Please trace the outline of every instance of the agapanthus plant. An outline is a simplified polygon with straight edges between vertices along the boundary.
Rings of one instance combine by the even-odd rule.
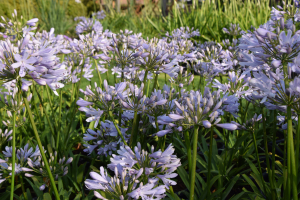
[[[147,199],[161,199],[165,197],[166,190],[172,185],[176,185],[176,182],[169,178],[174,178],[178,175],[173,172],[181,165],[180,160],[173,154],[175,150],[171,145],[163,152],[160,150],[154,153],[154,146],[151,147],[151,153],[141,149],[140,143],[138,143],[133,152],[129,146],[121,146],[118,152],[119,155],[113,155],[111,162],[108,166],[115,174],[114,178],[109,177],[107,173],[103,167],[100,168],[100,175],[95,172],[91,172],[90,175],[93,179],[87,179],[85,183],[88,189],[91,190],[100,190],[100,193],[96,191],[93,193],[97,198],[104,199],[140,199],[138,198]]]
[[[97,149],[97,154],[100,155],[110,156],[117,150],[118,146],[120,146],[124,145],[122,141],[122,138],[119,137],[118,132],[113,122],[106,120],[105,122],[101,122],[100,125],[96,131],[89,129],[87,131],[83,138],[86,142],[84,152],[86,152],[90,154],[96,149]],[[131,136],[125,133],[129,129],[127,128],[123,128],[119,128],[126,142],[130,141],[129,140],[129,136]],[[91,145],[90,142],[94,142]]]
[[[25,176],[30,177],[40,177],[42,181],[43,179],[44,185],[40,186],[40,190],[44,190],[46,186],[50,187],[50,178],[46,169],[45,164],[42,160],[41,155],[39,155],[34,159],[30,158],[33,156],[27,158],[27,163],[30,169],[30,171],[29,172],[25,174]],[[58,155],[56,151],[53,153],[55,154],[51,153],[49,155],[49,161],[50,169],[52,174],[55,178],[56,181],[60,177],[62,177],[68,174],[68,166],[71,162],[72,164],[73,159],[72,157],[66,158],[67,157],[59,158],[58,160]]]

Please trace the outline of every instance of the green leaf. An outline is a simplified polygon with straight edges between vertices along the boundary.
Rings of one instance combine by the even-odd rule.
[[[26,189],[27,198],[28,200],[32,200],[32,198],[31,193],[29,188]]]
[[[184,183],[185,185],[188,189],[190,188],[189,185],[189,176],[186,171],[182,166],[181,166],[177,168],[177,171],[180,177]]]
[[[157,25],[147,16],[146,17],[147,19],[154,28],[161,34],[161,32]]]
[[[232,200],[239,200],[245,193],[246,192],[242,192],[238,194],[231,198],[229,199]]]
[[[52,200],[51,195],[48,193],[44,193],[43,198],[45,200]]]
[[[225,200],[228,195],[239,178],[240,176],[239,174],[237,175],[232,179],[230,181],[228,186],[226,186],[226,188],[222,196],[223,197],[222,200]]]
[[[64,190],[63,183],[61,177],[59,177],[58,180],[58,191],[60,195],[62,195]]]
[[[25,178],[26,180],[31,186],[34,191],[38,197],[39,197],[43,196],[43,192],[39,189],[38,185],[41,185],[35,177],[32,177],[32,179],[34,183],[33,183],[27,178]]]

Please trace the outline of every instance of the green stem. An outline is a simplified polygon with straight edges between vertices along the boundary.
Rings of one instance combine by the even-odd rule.
[[[117,130],[118,134],[121,138],[124,144],[124,145],[128,146],[128,145],[125,140],[119,128],[114,119],[112,111],[109,111],[109,115],[111,119],[114,124],[114,125]]]
[[[271,184],[271,188],[273,189],[274,188],[274,184],[272,179],[271,172],[269,156],[268,144],[266,143],[268,143],[267,139],[266,122],[265,110],[266,109],[262,108],[262,117],[263,127],[264,141],[265,151],[265,155],[267,166],[267,171],[269,179]],[[265,195],[267,195],[266,193]]]
[[[155,77],[154,84],[152,90],[153,93],[155,89],[156,89],[158,80],[158,74],[156,74]]]
[[[293,133],[292,114],[292,110],[290,105],[288,105],[287,110],[287,116],[288,130],[287,128],[288,144],[287,146],[288,150],[288,171],[290,171],[290,173],[288,175],[290,184],[293,197],[293,200],[298,200],[297,180],[297,176],[295,158],[294,146],[293,137]],[[290,167],[289,165],[290,163]]]
[[[288,170],[287,189],[287,194],[289,198],[290,196],[290,192],[292,192],[293,200],[298,200],[297,179],[297,172],[295,160],[295,153],[293,137],[293,132],[292,115],[292,111],[291,102],[289,99],[289,103],[287,106],[287,125],[288,123],[287,132],[287,166]],[[287,63],[282,62],[283,64],[284,80],[286,90],[288,87],[289,89],[289,81],[290,83]]]
[[[32,98],[32,103],[34,107],[37,117],[38,116],[39,125],[40,129],[42,127],[42,123],[40,114],[39,113],[36,105],[33,91],[31,87],[30,88],[32,95],[33,93]]]
[[[214,127],[211,127],[210,136],[209,152],[208,163],[208,168],[207,183],[207,188],[205,188],[209,191],[207,192],[210,193],[210,181],[211,177],[212,159],[212,153],[213,139]]]
[[[300,113],[298,113],[298,121],[297,125],[296,140],[296,151],[295,155],[296,165],[296,169],[300,169],[299,168],[299,159],[300,143]],[[297,174],[296,178],[297,176],[296,180],[298,180],[299,174],[298,170],[297,170]]]
[[[165,72],[164,76],[165,74],[165,83],[167,86],[167,74]]]
[[[262,169],[260,163],[258,151],[257,145],[256,141],[257,143],[256,137],[256,135],[253,129],[252,131],[252,135],[255,149],[257,162],[258,163],[258,167],[260,174],[263,186],[264,193],[266,196],[266,189],[265,182],[263,176]]]
[[[34,83],[34,88],[36,93],[37,93],[39,99],[42,107],[45,111],[45,115],[50,128],[50,130],[52,134],[53,137],[55,137],[55,133],[53,128],[52,125],[52,124],[48,115],[44,106],[42,99],[40,95],[37,91],[37,88],[35,84]]]
[[[136,146],[137,142],[137,140],[138,134],[137,136],[138,130],[139,120],[139,116],[136,110],[134,112],[134,116],[132,128],[130,142],[130,147],[132,147]]]
[[[191,177],[192,167],[192,156],[191,147],[189,134],[189,130],[187,130],[184,135],[185,139],[185,144],[187,149],[188,165],[189,173],[189,177]]]
[[[106,63],[106,67],[107,69],[106,74],[107,84],[109,85],[110,84],[108,71],[110,71],[108,69],[108,65]]]
[[[165,134],[162,138],[161,147],[161,151],[164,151],[166,139],[167,134],[166,136]]]
[[[287,189],[288,185],[287,170],[287,132],[288,131],[284,130],[284,149],[283,156],[284,154],[283,161],[283,186],[284,192],[283,192],[284,194],[283,199],[287,199],[288,190]]]
[[[195,187],[196,167],[197,151],[198,135],[198,131],[199,127],[200,126],[196,125],[194,127],[193,145],[192,164],[191,172],[190,183],[190,195],[189,200],[194,200],[194,191]]]
[[[99,86],[101,89],[102,83],[102,81],[100,73],[98,67],[97,61],[95,58],[94,60],[96,67],[96,69],[99,81]]]
[[[20,177],[21,186],[22,190],[25,200],[27,200],[27,194],[25,190],[23,176],[22,175],[18,177]]]
[[[39,136],[36,126],[34,122],[33,116],[28,102],[25,93],[23,93],[23,100],[25,104],[26,109],[27,109],[29,117],[33,130],[36,140],[38,144],[39,149],[42,156],[42,160],[43,160],[49,177],[52,187],[53,188],[56,200],[59,200],[60,198],[56,187],[55,182],[53,177],[49,166],[48,161],[43,150],[43,147],[40,139]]]
[[[61,111],[62,113],[62,89],[60,89],[60,98],[59,113],[59,122],[61,122],[62,118]],[[60,139],[61,126],[61,123],[59,123],[58,130],[58,132],[56,140],[56,149],[58,152],[58,148]]]
[[[275,155],[276,139],[276,133],[277,129],[276,131],[277,125],[276,126],[277,118],[276,110],[275,110],[271,113],[273,113],[273,123],[272,130],[273,134],[272,149],[272,179],[273,183],[275,183]],[[273,185],[272,192],[272,197],[273,199],[277,199],[277,194],[276,190],[275,185]]]
[[[70,135],[70,131],[74,121],[76,114],[76,102],[78,98],[79,94],[80,87],[81,81],[83,78],[83,71],[85,60],[84,58],[83,63],[81,69],[80,78],[78,83],[74,102],[72,100],[71,104],[72,102],[72,111],[73,111],[71,116],[71,120],[66,133],[67,135],[67,140],[65,144],[68,144],[68,142]],[[72,97],[74,94],[75,93],[72,93]]]
[[[14,110],[12,114],[13,114],[13,128],[12,145],[12,174],[11,185],[10,200],[13,200],[14,192],[15,173],[15,168],[16,152],[16,141],[15,143],[16,137],[16,111]]]
[[[143,80],[144,90],[144,94],[148,93],[148,91],[146,85],[147,78],[148,72],[148,70],[145,70],[144,79]]]
[[[49,103],[52,114],[52,116],[54,120],[55,125],[54,126],[55,131],[58,132],[57,127],[58,127],[56,118],[53,104],[52,103],[52,102],[50,94],[48,87],[49,86],[45,86],[48,99],[49,99]],[[46,110],[45,111],[46,113]]]

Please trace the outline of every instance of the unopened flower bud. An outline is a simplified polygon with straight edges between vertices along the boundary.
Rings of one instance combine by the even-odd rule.
[[[284,30],[284,24],[285,26],[284,22],[284,18],[280,18],[280,29],[283,30]]]
[[[45,184],[44,184],[38,188],[41,190],[42,192],[45,188]]]

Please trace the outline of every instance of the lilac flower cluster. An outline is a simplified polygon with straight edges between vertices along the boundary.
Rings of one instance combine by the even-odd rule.
[[[103,31],[103,27],[99,20],[103,19],[107,16],[106,15],[104,11],[97,11],[99,12],[95,13],[92,14],[95,19],[91,18],[83,17],[84,16],[79,17],[75,17],[74,21],[80,21],[77,25],[75,29],[75,30],[78,35],[81,34],[85,33],[89,33],[93,31],[97,33],[101,33]]]
[[[171,144],[170,144],[163,153],[161,150],[154,152],[154,146],[151,147],[151,154],[141,148],[140,142],[135,148],[133,152],[128,146],[121,146],[117,153],[120,155],[112,155],[111,162],[107,167],[115,173],[114,177],[110,177],[102,166],[100,169],[100,174],[93,172],[89,173],[92,179],[86,179],[85,184],[89,190],[102,190],[106,196],[104,198],[98,191],[94,191],[94,194],[97,198],[104,199],[164,199],[166,190],[172,185],[176,185],[175,181],[171,180],[171,178],[175,178],[177,174],[173,172],[181,165],[180,160],[173,154],[175,150]],[[116,189],[121,188],[123,189]]]
[[[16,150],[16,157],[18,162],[15,163],[15,174],[19,174],[21,173],[25,174],[25,176],[29,173],[33,171],[33,170],[29,168],[29,165],[27,159],[31,159],[36,160],[41,156],[39,148],[36,145],[35,151],[31,146],[29,149],[29,144],[26,144],[24,147]],[[5,177],[11,177],[12,173],[12,159],[11,161],[12,155],[12,147],[5,146],[5,151],[2,151],[4,158],[5,156],[5,160],[0,160],[0,168],[1,174]]]
[[[57,41],[64,38],[61,36],[53,37],[54,28],[49,33],[45,32],[42,34],[35,34],[27,30],[25,26],[21,26],[22,33],[15,33],[16,41],[11,41],[8,37],[4,40],[0,41],[0,78],[6,82],[16,80],[18,85],[19,80],[22,84],[22,90],[27,91],[29,86],[33,84],[32,80],[41,85],[48,85],[56,94],[56,89],[63,87],[64,85],[60,82],[66,74],[65,65],[62,63],[57,55],[62,47],[57,46]],[[20,30],[19,23],[13,23],[7,22],[6,31],[8,27],[14,30]],[[31,26],[36,26],[37,19],[33,19],[26,22]],[[3,21],[6,22],[6,21],[3,17]],[[17,20],[15,16],[14,20]]]
[[[183,131],[183,127],[188,128],[195,125],[202,126],[206,128],[210,128],[215,125],[215,126],[229,130],[233,130],[237,129],[237,125],[231,123],[227,123],[221,124],[221,115],[223,115],[224,111],[228,112],[237,117],[239,103],[238,102],[238,98],[235,96],[226,94],[221,98],[220,94],[220,90],[212,92],[206,87],[203,95],[198,91],[190,91],[189,93],[185,93],[183,97],[177,101],[174,102],[176,106],[174,112],[164,117],[160,118],[159,124],[167,124],[171,127],[178,127],[177,130]],[[162,136],[173,131],[169,130],[162,130],[157,133],[158,136]],[[173,124],[174,122],[178,124],[177,126]]]
[[[118,145],[123,145],[123,143],[118,135],[118,131],[112,121],[106,120],[105,122],[101,122],[101,126],[100,124],[99,130],[93,131],[95,130],[88,129],[86,133],[84,135],[83,140],[87,143],[85,144],[83,145],[87,148],[83,151],[91,154],[96,148],[99,156],[100,155],[111,156],[113,152],[117,151]],[[129,140],[129,136],[131,135],[127,135],[126,132],[128,128],[120,128],[120,130],[127,143]],[[94,143],[90,144],[87,142],[92,142]]]
[[[290,6],[288,4],[285,12],[282,7],[278,6],[278,10],[272,7],[271,18],[266,24],[261,25],[258,29],[243,34],[239,41],[240,56],[238,57],[239,63],[243,68],[243,72],[241,76],[247,77],[247,85],[252,92],[251,94],[246,94],[246,99],[252,102],[256,100],[261,104],[265,105],[269,110],[275,110],[275,109],[286,112],[286,106],[292,101],[294,111],[298,112],[299,108],[299,91],[297,86],[300,72],[299,68],[300,34],[296,29],[295,25],[292,18],[295,18],[295,23],[297,19],[298,8],[294,9]]]
[[[58,156],[56,150],[53,155],[53,153],[49,153],[49,163],[51,172],[55,179],[56,181],[60,177],[62,177],[68,174],[68,165],[73,162],[73,158],[71,157],[67,159],[65,157],[58,159]],[[29,177],[38,176],[42,177],[44,182],[45,183],[40,186],[40,190],[44,190],[47,185],[49,185],[50,179],[47,172],[44,162],[42,160],[41,156],[39,156],[35,159],[27,158],[27,163],[30,168],[30,172],[25,174],[25,176]]]
[[[29,147],[29,144],[26,144],[24,147],[16,150],[16,157],[17,159],[15,163],[15,174],[21,174],[27,176],[25,177],[41,176],[45,182],[40,189],[44,189],[46,184],[49,184],[49,180],[48,175],[46,171],[45,165],[41,157],[40,149],[36,145],[35,150],[33,147]],[[51,172],[55,177],[57,181],[58,177],[65,176],[68,172],[68,166],[73,160],[72,156],[66,160],[65,156],[57,162],[57,152],[55,152],[53,156],[51,152],[49,156],[50,157],[49,161]],[[2,151],[3,155],[6,159],[0,159],[0,171],[2,176],[7,178],[0,179],[0,183],[11,177],[12,173],[12,147],[5,146],[5,151]],[[8,137],[11,133],[6,131],[5,133],[5,137]]]

